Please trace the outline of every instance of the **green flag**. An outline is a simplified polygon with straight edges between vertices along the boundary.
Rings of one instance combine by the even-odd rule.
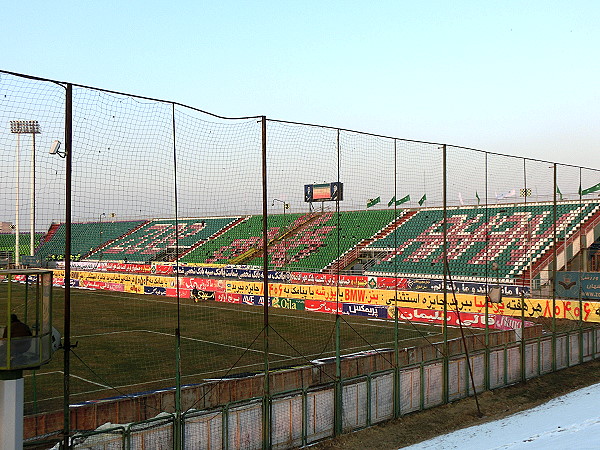
[[[560,190],[558,184],[556,187],[556,192],[560,197],[561,202],[563,200],[563,196]]]
[[[369,199],[367,203],[367,208],[369,208],[376,205],[376,204],[380,203],[381,199],[382,198],[378,197],[374,199]]]
[[[479,206],[480,202],[480,198],[477,191],[476,192],[476,196],[475,196],[477,200],[477,203]]]
[[[600,190],[600,183],[599,183],[595,185],[582,191],[580,187],[580,195],[586,195]]]
[[[395,203],[396,201],[396,196],[394,195],[390,201],[388,203],[388,207],[389,207]]]
[[[401,199],[396,201],[395,204],[396,206],[407,202],[410,201],[410,195],[406,195],[405,197],[401,198]]]
[[[427,199],[426,194],[424,194],[418,202],[419,206],[422,206],[425,202]]]

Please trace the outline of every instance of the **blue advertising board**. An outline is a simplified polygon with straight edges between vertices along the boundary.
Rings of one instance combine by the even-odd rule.
[[[558,297],[576,299],[578,299],[581,292],[581,298],[587,300],[593,300],[600,299],[600,273],[580,272],[575,272],[565,271],[565,272],[556,272],[556,293]]]

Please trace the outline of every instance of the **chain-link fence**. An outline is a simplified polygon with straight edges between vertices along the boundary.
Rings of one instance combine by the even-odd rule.
[[[54,269],[53,322],[63,335],[63,348],[48,365],[25,373],[25,411],[37,425],[53,411],[72,411],[44,432],[60,430],[65,438],[80,430],[93,430],[106,422],[121,424],[103,433],[126,447],[158,428],[172,446],[195,448],[203,442],[224,447],[283,447],[303,444],[533,376],[564,366],[596,357],[598,336],[589,329],[600,320],[597,238],[600,233],[600,174],[596,170],[445,145],[257,117],[226,118],[174,103],[0,71],[1,216],[0,259],[7,267],[41,267]],[[15,297],[26,291],[27,282],[10,290]],[[11,301],[11,313],[23,315],[18,302]],[[0,301],[6,304],[7,290],[3,282]],[[92,406],[94,413],[77,414]]]

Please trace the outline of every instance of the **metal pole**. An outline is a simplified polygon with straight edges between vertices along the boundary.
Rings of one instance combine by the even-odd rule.
[[[15,217],[15,265],[18,267],[20,264],[20,231],[19,208],[20,186],[20,134],[17,134],[17,142],[16,165],[15,169],[16,187]]]
[[[340,296],[339,287],[339,273],[340,269],[338,264],[336,272],[336,311],[335,334],[336,370],[336,382],[334,391],[335,395],[334,414],[334,435],[338,435],[342,434],[343,417],[343,389],[341,365],[341,317],[339,313],[339,300]],[[339,197],[336,202],[337,230],[337,253],[339,256],[340,234]],[[337,181],[340,182],[340,131],[338,128],[337,133]],[[324,202],[321,202],[323,208]]]
[[[443,356],[443,395],[444,403],[448,403],[449,399],[449,372],[448,349],[448,329],[447,314],[448,310],[447,305],[447,279],[448,275],[447,260],[447,148],[445,143],[442,148],[443,152],[443,222],[442,226],[443,236],[443,345],[444,349]]]
[[[394,364],[395,368],[394,373],[394,417],[400,417],[400,382],[399,359],[399,341],[398,314],[398,281],[397,283],[398,271],[397,267],[398,259],[397,256],[394,260],[394,295]],[[394,198],[397,194],[397,140],[394,138]],[[396,230],[394,230],[394,249],[398,248],[397,238],[398,238]],[[394,201],[394,224],[397,219],[397,205]]]
[[[70,290],[71,264],[70,258],[71,252],[71,199],[72,177],[72,84],[67,84],[66,89],[65,122],[65,142],[66,164],[65,193],[65,252],[64,301],[64,341],[63,345],[64,355],[63,378],[63,413],[64,417],[63,442],[64,449],[70,448],[69,438],[70,432],[70,413],[69,409],[70,397],[70,362],[71,340],[70,330],[71,322]]]
[[[582,263],[583,250],[581,233],[580,231],[579,260],[580,260],[579,267],[579,272],[578,276],[579,286],[578,296],[579,316],[579,328],[580,358],[579,362],[583,364],[583,354],[584,350],[583,345],[583,307],[582,294],[581,277],[581,273],[583,268]],[[581,175],[583,169],[579,168],[579,184],[581,187]],[[590,338],[594,344],[595,342],[595,336],[592,334]],[[582,205],[582,200],[580,194],[579,203],[580,209]],[[573,239],[573,248],[575,243],[575,239]],[[593,353],[595,356],[595,351]]]
[[[177,321],[175,333],[175,359],[176,365],[175,380],[176,384],[175,401],[175,430],[174,443],[175,449],[183,449],[182,439],[181,400],[181,306],[181,302],[179,276],[179,231],[178,208],[177,171],[176,134],[175,109],[175,104],[172,102],[172,125],[173,147],[174,188],[175,231],[175,246],[176,250],[175,269],[177,300]]]
[[[268,250],[267,246],[268,242],[267,199],[267,147],[266,143],[267,137],[266,116],[262,116],[261,121],[262,125],[261,129],[262,137],[262,188],[263,238],[263,317],[264,321],[263,326],[264,333],[263,337],[264,351],[264,383],[263,406],[263,417],[262,421],[263,429],[263,448],[267,449],[271,447],[271,408],[269,370],[269,291],[268,268]]]
[[[525,301],[524,288],[526,284],[524,276],[522,280],[521,305],[521,350],[520,348],[521,354],[520,362],[521,366],[521,377],[523,382],[527,381],[526,380],[526,357],[525,352],[526,352],[525,329],[525,314],[524,316]],[[527,211],[527,179],[526,160],[524,157],[523,162],[523,169],[524,183],[525,195],[524,197],[525,211]],[[530,237],[528,232],[528,245],[530,241]],[[529,225],[528,228],[529,231]]]
[[[553,256],[552,279],[552,354],[552,370],[556,372],[556,282],[557,260],[557,203],[557,195],[556,191],[557,181],[557,164],[553,162],[553,242]]]
[[[286,235],[283,242],[284,246],[284,270],[287,266],[287,235]],[[285,202],[284,201],[283,208],[284,223],[287,230],[287,223],[285,220],[286,210],[289,206],[289,204]]]
[[[30,256],[34,256],[34,246],[35,224],[35,159],[36,135],[35,130],[32,133],[32,153],[30,181],[31,186],[30,189],[31,202],[30,217],[30,223],[31,227],[30,232]]]
[[[485,364],[484,381],[486,390],[489,390],[490,384],[489,369],[490,365],[489,332],[489,273],[489,237],[488,196],[488,154],[486,151],[485,156],[485,222],[486,226],[485,237],[485,252],[486,256],[485,261],[486,298],[485,303]]]

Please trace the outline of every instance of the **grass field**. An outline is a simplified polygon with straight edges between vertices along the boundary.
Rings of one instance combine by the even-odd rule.
[[[178,320],[177,300],[173,298],[106,291],[71,289],[71,327],[72,343],[76,345],[71,356],[71,403],[171,387],[175,385],[176,361],[176,331]],[[207,301],[196,303],[186,299],[180,301],[179,314],[181,337],[181,380],[184,385],[234,374],[260,372],[264,367],[263,307]],[[269,308],[269,366],[273,368],[302,364],[312,360],[335,356],[335,315],[277,308]],[[38,370],[25,372],[26,414],[54,410],[62,408],[63,380],[63,351],[58,350],[50,363]],[[342,316],[341,335],[342,354],[394,347],[394,321],[375,320],[358,316]],[[399,341],[402,348],[441,340],[441,327],[401,322],[399,326]],[[63,333],[64,289],[53,288],[53,325]],[[0,311],[6,311],[7,283],[0,283]],[[13,296],[23,295],[24,286],[20,284],[13,286]],[[457,337],[459,331],[451,328],[448,336]]]

